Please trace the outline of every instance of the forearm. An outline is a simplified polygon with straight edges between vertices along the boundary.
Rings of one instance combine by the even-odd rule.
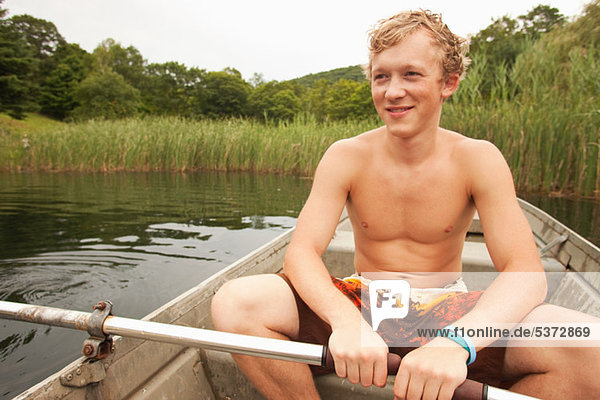
[[[360,310],[344,295],[338,290],[332,282],[329,274],[320,256],[317,252],[291,246],[286,253],[284,264],[284,271],[305,303],[322,319],[334,328],[343,325],[359,323],[361,317]]]
[[[456,327],[475,330],[489,328],[506,328],[518,323],[534,308],[543,302],[546,294],[546,280],[544,272],[509,272],[504,270],[484,292],[474,308],[454,324]],[[475,347],[479,349],[487,346],[497,339],[491,337],[472,337]]]

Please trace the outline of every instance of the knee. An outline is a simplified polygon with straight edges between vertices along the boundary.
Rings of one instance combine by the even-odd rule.
[[[215,294],[211,303],[211,313],[214,327],[219,330],[233,332],[238,332],[240,329],[240,325],[248,318],[244,318],[244,312],[242,309],[248,303],[243,301],[245,288],[240,278],[226,282]]]
[[[297,306],[294,295],[285,281],[275,275],[268,274],[250,276],[234,279],[224,284],[213,297],[211,311],[214,327],[219,330],[236,333],[259,336],[271,335],[275,332],[288,337],[296,335],[299,326]]]

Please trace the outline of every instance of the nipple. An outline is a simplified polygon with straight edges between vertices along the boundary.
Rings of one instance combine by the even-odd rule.
[[[444,231],[447,233],[451,232],[453,230],[453,226],[451,225],[450,225],[446,227]]]
[[[361,226],[364,228],[368,228],[368,223],[366,221],[362,221],[364,222],[361,222]]]

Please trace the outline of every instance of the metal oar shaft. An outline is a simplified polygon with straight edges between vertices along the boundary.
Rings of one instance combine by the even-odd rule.
[[[0,318],[22,321],[81,330],[83,331],[100,330],[105,334],[117,335],[145,340],[155,341],[226,352],[317,365],[324,365],[326,360],[326,346],[282,340],[250,336],[176,325],[111,316],[106,316],[101,321],[100,327],[95,326],[99,322],[96,314],[48,307],[0,301]],[[525,400],[534,398],[486,386],[486,393],[482,392],[484,385],[467,379],[455,392],[455,399],[512,400]],[[399,358],[394,362],[396,371],[399,364]],[[388,357],[388,367],[391,361]]]
[[[112,316],[108,316],[102,326],[102,331],[106,334],[111,334],[134,338],[228,352],[317,365],[321,365],[323,356],[323,346],[319,345],[243,335],[182,326]],[[90,324],[91,313],[39,306],[0,301],[0,317],[10,319],[87,331]]]
[[[312,344],[243,335],[203,329],[116,317],[108,317],[104,324],[104,332],[127,337],[156,341],[227,352],[303,363],[315,365],[321,365],[323,354],[323,346]]]
[[[538,400],[540,399],[525,395],[489,386],[488,385],[487,394],[487,400]]]
[[[86,331],[89,325],[88,321],[91,313],[40,306],[16,303],[4,301],[0,301],[0,317],[7,319],[36,323],[41,324],[68,328]]]

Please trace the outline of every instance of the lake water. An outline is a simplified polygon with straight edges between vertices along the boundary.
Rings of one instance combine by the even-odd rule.
[[[0,175],[0,299],[87,311],[101,299],[111,299],[117,316],[140,318],[229,264],[292,227],[310,189],[310,180],[267,175],[210,173],[194,174],[173,174],[153,173],[94,175],[68,174]],[[0,398],[11,398],[78,357],[85,333],[0,319]]]
[[[140,318],[234,261],[292,227],[310,189],[310,180],[295,177],[236,173],[150,174],[129,173],[125,174],[0,174],[0,299],[87,311],[100,300],[109,299],[115,304],[115,315]],[[85,333],[0,319],[0,399],[9,399],[58,370],[78,357]],[[600,208],[597,201],[575,201],[524,195],[529,201],[542,207],[595,243],[600,243]]]

